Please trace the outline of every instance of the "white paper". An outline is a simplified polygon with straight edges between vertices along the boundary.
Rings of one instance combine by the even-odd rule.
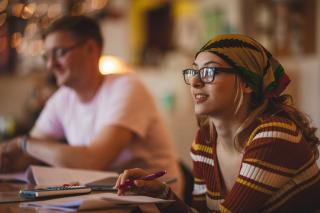
[[[49,209],[53,209],[69,211],[76,211],[82,209],[82,210],[89,209],[93,210],[94,209],[102,208],[106,208],[114,206],[115,205],[109,202],[111,201],[108,201],[102,200],[100,194],[90,194],[88,195],[84,195],[54,199],[43,201],[38,201],[23,203],[20,204],[20,207],[37,207]]]
[[[101,198],[106,200],[113,201],[113,203],[122,204],[139,204],[158,203],[164,203],[171,202],[171,200],[165,200],[157,198],[150,197],[146,196],[134,195],[118,196],[117,194],[111,193],[104,193],[101,197]]]
[[[11,181],[21,181],[27,183],[29,183],[29,180],[26,173],[27,173],[27,171],[25,172],[12,173],[6,174],[0,174],[0,180]]]
[[[110,177],[115,177],[119,175],[114,172],[100,171],[90,170],[74,169],[58,167],[54,167],[38,166],[32,165],[26,172],[9,174],[1,174],[0,179],[5,180],[21,180],[30,183],[33,178],[36,185],[39,186],[53,186],[67,184],[76,182],[82,185],[88,183],[102,179]]]
[[[111,208],[132,205],[137,205],[155,203],[163,203],[174,202],[171,200],[165,200],[144,196],[119,196],[115,194],[111,193],[101,193],[97,194],[82,195],[78,196],[54,199],[43,201],[39,201],[23,203],[20,204],[20,207],[34,207],[41,208],[62,210],[66,211],[89,210],[107,208]]]
[[[114,172],[99,171],[89,170],[75,169],[55,167],[32,166],[31,168],[34,179],[37,185],[45,186],[50,185],[59,185],[77,182],[82,185],[88,183],[102,179],[110,177],[114,177],[119,175],[118,174]]]

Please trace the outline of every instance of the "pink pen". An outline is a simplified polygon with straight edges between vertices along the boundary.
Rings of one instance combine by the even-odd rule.
[[[153,180],[162,176],[166,174],[167,173],[164,169],[164,171],[161,171],[145,176],[138,179],[136,180]],[[121,184],[118,188],[123,190],[126,189],[128,190],[129,189],[134,186],[134,180],[130,179],[126,180],[124,184]]]

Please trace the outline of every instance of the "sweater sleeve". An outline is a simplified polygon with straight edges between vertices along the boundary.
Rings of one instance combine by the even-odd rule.
[[[282,195],[286,194],[285,190],[289,191],[290,181],[300,172],[312,164],[314,157],[308,145],[302,136],[301,132],[293,122],[277,119],[265,121],[254,130],[246,144],[245,150],[239,174],[233,187],[230,192],[225,198],[224,202],[219,207],[221,212],[259,212],[268,207],[268,203],[271,197],[274,198],[279,192],[283,191]]]
[[[192,144],[190,153],[191,155],[193,165],[193,169],[194,183],[192,197],[192,207],[200,212],[207,212],[208,210],[206,201],[207,187],[205,179],[203,172],[205,170],[213,170],[213,160],[211,157],[213,152],[212,147],[204,145],[201,142],[208,140],[210,136],[207,133],[209,132],[199,130],[196,135],[195,139]]]

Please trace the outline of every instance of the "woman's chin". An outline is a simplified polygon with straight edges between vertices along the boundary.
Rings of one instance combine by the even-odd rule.
[[[199,116],[205,116],[210,114],[210,112],[208,110],[197,107],[196,106],[194,110],[196,115]]]

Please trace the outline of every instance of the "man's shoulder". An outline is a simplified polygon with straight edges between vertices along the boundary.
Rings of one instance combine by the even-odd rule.
[[[74,96],[74,90],[73,92],[70,88],[63,86],[62,86],[50,97],[49,102],[66,102],[64,101],[68,100]]]
[[[121,91],[130,91],[131,93],[135,91],[140,91],[147,90],[144,84],[136,74],[132,73],[124,74],[110,74],[106,76],[105,77],[104,85],[105,89],[112,89],[114,90],[121,89]]]
[[[105,76],[105,82],[106,84],[117,83],[134,82],[140,82],[136,74],[132,73],[127,73],[123,74],[109,74]]]

